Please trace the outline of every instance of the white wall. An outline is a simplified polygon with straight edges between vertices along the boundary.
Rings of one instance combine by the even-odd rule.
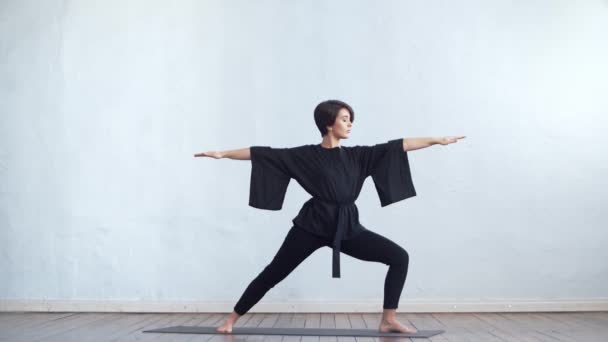
[[[344,145],[372,144],[402,137],[467,135],[460,143],[409,152],[417,196],[382,209],[369,178],[357,202],[363,225],[397,242],[409,252],[412,262],[400,303],[427,302],[546,300],[608,298],[607,230],[608,112],[608,1],[219,1],[0,1],[0,275],[0,300],[116,300],[221,302],[230,310],[247,285],[274,256],[302,203],[310,196],[292,181],[282,212],[269,212],[248,207],[250,162],[193,158],[195,152],[260,145],[291,146],[321,142],[312,115],[315,104],[330,97],[345,100],[357,113],[352,136]],[[381,302],[386,265],[361,261],[342,255],[342,279],[331,279],[331,250],[323,247],[263,298],[262,302]]]

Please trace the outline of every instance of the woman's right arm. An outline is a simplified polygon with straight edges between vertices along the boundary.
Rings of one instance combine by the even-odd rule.
[[[248,147],[246,148],[223,151],[217,151],[203,152],[195,154],[194,157],[209,157],[217,159],[226,158],[238,160],[250,160],[250,148]]]

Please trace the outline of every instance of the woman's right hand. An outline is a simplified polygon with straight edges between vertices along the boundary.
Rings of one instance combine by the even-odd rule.
[[[221,159],[222,157],[222,155],[220,151],[210,151],[208,152],[203,152],[195,154],[194,153],[194,157],[209,157],[217,159]]]

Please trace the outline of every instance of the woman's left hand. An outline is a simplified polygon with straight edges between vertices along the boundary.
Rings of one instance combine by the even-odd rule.
[[[457,142],[457,140],[465,138],[465,136],[448,136],[444,137],[441,137],[437,139],[437,142],[442,145],[446,145]]]

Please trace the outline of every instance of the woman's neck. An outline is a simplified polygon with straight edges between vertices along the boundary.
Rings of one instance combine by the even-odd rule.
[[[339,139],[329,135],[325,135],[320,145],[325,148],[333,148],[340,147]]]

